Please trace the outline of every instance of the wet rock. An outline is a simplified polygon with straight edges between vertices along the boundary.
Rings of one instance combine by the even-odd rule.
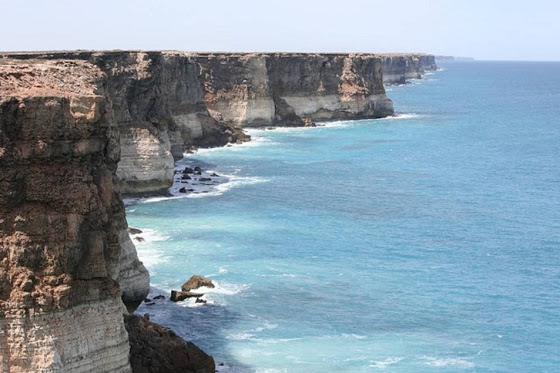
[[[192,173],[190,174],[194,173],[194,170],[192,168],[188,167],[187,167],[183,170],[183,174],[187,174]]]
[[[133,373],[165,372],[170,373],[215,373],[215,363],[212,357],[205,353],[192,343],[184,340],[169,329],[149,321],[149,318],[136,315],[125,315],[125,325],[128,332],[130,343],[130,362]]]
[[[186,175],[183,175],[181,179],[184,180],[189,180],[193,179],[187,174],[184,174]]]
[[[135,240],[138,242],[145,242],[145,239],[141,237],[134,237],[134,241]]]
[[[182,285],[181,290],[184,292],[188,292],[192,290],[197,289],[201,287],[215,288],[215,286],[210,279],[203,277],[204,276],[193,275],[189,280]]]
[[[164,300],[165,298],[165,296],[163,295],[158,295],[154,297],[153,300]]]
[[[170,300],[174,302],[176,302],[184,300],[188,298],[199,298],[203,296],[205,294],[199,293],[194,293],[186,291],[180,291],[172,290]]]
[[[305,127],[316,127],[316,125],[311,118],[307,117],[303,118],[303,123]]]
[[[203,182],[213,181],[212,180],[211,178],[204,177],[200,177],[198,180],[198,181]]]
[[[130,227],[127,228],[128,232],[132,235],[135,235],[143,233],[143,231],[142,230]]]

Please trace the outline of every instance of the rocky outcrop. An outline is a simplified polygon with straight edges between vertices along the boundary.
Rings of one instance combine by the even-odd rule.
[[[181,290],[185,292],[187,292],[200,288],[200,287],[215,288],[215,286],[211,280],[205,277],[197,275],[193,275],[189,280],[182,285]]]
[[[180,291],[172,290],[170,300],[176,302],[184,300],[190,298],[197,298],[195,303],[206,303],[206,300],[202,299],[205,293],[201,292],[191,292],[194,290],[205,287],[208,288],[215,288],[214,283],[209,279],[202,276],[197,275],[193,275],[188,281],[183,284]]]
[[[229,142],[240,142],[249,140],[240,127],[272,125],[293,126],[312,125],[314,121],[377,118],[393,114],[392,102],[386,97],[383,85],[381,56],[372,54],[231,53],[133,52],[68,52],[5,54],[1,56],[22,59],[73,59],[86,60],[95,65],[105,74],[106,95],[112,103],[114,116],[120,130],[121,158],[117,173],[124,194],[162,194],[172,185],[173,161],[182,157],[184,150],[193,146],[207,147],[224,145]]]
[[[437,67],[434,55],[424,54],[387,54],[382,56],[383,62],[383,82],[386,84],[405,84],[410,79],[421,79],[426,70],[436,70]]]
[[[147,317],[142,317],[135,315],[126,315],[125,320],[126,328],[128,332],[130,340],[130,362],[134,373],[215,373],[215,363],[212,357],[206,354],[191,342],[186,342],[169,329],[156,324],[149,321]]]

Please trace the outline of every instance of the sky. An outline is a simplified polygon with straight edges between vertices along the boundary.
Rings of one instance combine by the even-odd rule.
[[[104,50],[120,49],[210,51],[361,52],[423,52],[441,55],[466,56],[482,60],[560,60],[560,0],[322,0],[259,0],[208,0],[204,1],[182,0],[97,0],[93,1],[65,0],[0,0],[0,51],[99,49]]]

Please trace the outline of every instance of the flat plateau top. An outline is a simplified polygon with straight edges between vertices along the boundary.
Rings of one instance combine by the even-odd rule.
[[[0,97],[3,98],[12,96],[23,97],[39,96],[50,97],[88,96],[97,94],[97,88],[96,83],[103,75],[100,69],[86,61],[76,60],[44,60],[28,59],[24,61],[9,59],[0,59]]]
[[[262,56],[297,57],[298,56],[344,56],[385,57],[432,56],[432,54],[420,53],[330,53],[312,52],[308,53],[298,52],[196,52],[171,50],[153,51],[131,50],[109,50],[105,51],[99,50],[79,50],[69,51],[62,50],[58,51],[18,51],[10,52],[8,51],[0,52],[1,58],[29,58],[33,57],[56,58],[64,58],[64,56],[84,56],[97,55],[101,54],[106,55],[114,55],[136,53],[178,55],[185,55],[191,57],[203,57],[224,56],[239,57]]]

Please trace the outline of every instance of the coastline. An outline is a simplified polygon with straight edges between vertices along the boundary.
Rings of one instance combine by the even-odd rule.
[[[186,198],[196,198],[215,197],[235,186],[236,182],[246,181],[250,184],[266,182],[267,180],[256,177],[248,179],[240,178],[234,174],[217,174],[217,170],[213,168],[204,168],[201,177],[213,179],[207,182],[198,182],[197,177],[192,181],[181,180],[182,173],[185,168],[203,167],[205,165],[195,159],[197,155],[220,150],[226,148],[230,148],[234,151],[241,150],[248,147],[265,146],[270,140],[265,136],[258,136],[270,131],[279,132],[313,131],[325,128],[348,128],[345,124],[351,122],[370,121],[371,119],[350,120],[336,120],[319,122],[314,126],[303,126],[299,127],[285,126],[279,126],[275,127],[269,126],[245,128],[244,132],[251,137],[251,140],[241,143],[228,144],[221,146],[195,149],[183,154],[183,158],[175,161],[174,171],[175,175],[173,185],[166,191],[159,193],[151,193],[147,195],[123,195],[123,201],[126,208],[141,203],[153,203],[163,201]],[[398,113],[391,116],[375,119],[379,120],[400,120],[415,119],[422,116],[414,113]],[[185,193],[179,192],[179,188],[188,187],[193,189]]]
[[[64,207],[64,227],[69,230],[69,241],[61,248],[53,243],[47,243],[46,252],[61,256],[68,267],[54,267],[43,272],[42,264],[26,263],[29,279],[23,283],[15,276],[11,285],[26,293],[10,292],[14,302],[1,304],[11,321],[2,327],[11,331],[19,321],[35,323],[44,334],[29,337],[48,341],[41,353],[52,357],[64,350],[63,361],[52,360],[36,363],[25,352],[18,358],[31,369],[50,369],[55,365],[66,366],[79,357],[80,352],[72,349],[72,341],[77,338],[63,327],[55,330],[57,337],[53,339],[41,322],[55,321],[59,311],[67,312],[72,322],[72,312],[81,312],[83,304],[88,304],[90,324],[81,332],[103,336],[94,313],[108,302],[116,310],[123,300],[131,310],[142,302],[149,290],[149,274],[138,259],[136,249],[127,232],[127,224],[118,183],[123,193],[139,181],[138,193],[165,191],[173,178],[176,158],[181,158],[179,151],[196,135],[189,121],[194,119],[203,130],[199,135],[208,136],[213,140],[201,144],[223,145],[228,142],[242,143],[246,136],[230,119],[219,120],[212,117],[214,99],[198,90],[194,96],[178,89],[179,96],[152,96],[158,87],[172,91],[177,88],[165,74],[171,66],[181,66],[187,84],[199,86],[197,65],[182,65],[185,55],[121,52],[114,54],[98,53],[44,56],[25,54],[12,59],[2,53],[0,78],[6,94],[1,103],[3,147],[0,157],[2,167],[8,169],[7,193],[0,206],[7,211],[8,221],[1,220],[2,237],[19,234],[21,229],[32,237],[37,228],[33,224],[13,230],[20,222],[12,207],[17,206],[26,217],[36,200],[49,206],[46,210],[31,211],[39,221],[60,215],[58,204]],[[289,87],[291,76],[275,77],[278,91],[272,95],[277,109],[282,112],[278,123],[304,117],[299,124],[305,126],[316,120],[375,118],[393,113],[391,101],[385,96],[379,58],[371,55],[280,55],[307,68],[321,62],[330,70],[327,80],[317,79],[305,87]],[[109,317],[101,324],[112,325],[119,334],[119,350],[109,351],[106,340],[97,337],[86,349],[111,357],[113,366],[89,363],[98,353],[86,353],[78,365],[91,367],[90,371],[114,370],[130,372],[124,352],[129,342],[133,351],[139,343],[148,343],[157,327],[145,320],[123,318],[116,312],[101,311]],[[65,166],[48,178],[39,190],[33,172],[39,172],[48,160]],[[63,181],[67,173],[84,174],[69,185]],[[213,360],[202,353],[203,368],[212,371]],[[179,103],[184,111],[178,114],[171,103],[184,98],[192,101]],[[129,334],[141,338],[142,342],[125,339],[124,320]],[[320,94],[310,100],[301,96],[318,89]],[[5,262],[7,271],[21,270],[15,263]],[[30,250],[24,241],[18,242],[24,255]],[[181,122],[190,132],[180,133],[176,122]],[[0,347],[3,355],[12,347],[4,342]],[[170,336],[163,344],[182,343]],[[22,172],[25,177],[21,189],[17,181]],[[277,57],[256,56],[256,61],[271,57],[273,65]],[[123,94],[122,87],[128,87],[133,94]],[[25,150],[18,150],[26,141],[30,142]],[[45,304],[44,293],[53,298]],[[65,277],[52,279],[51,272]],[[337,68],[342,72],[342,78],[335,74]],[[200,194],[210,194],[210,190],[200,190]],[[32,164],[32,168],[24,168],[25,162]],[[203,174],[205,178],[222,177]],[[216,184],[226,185],[225,178]],[[80,260],[80,265],[73,264],[72,260]],[[246,99],[244,94],[233,99]],[[155,177],[150,169],[158,169]],[[194,107],[196,116],[189,116]],[[65,300],[69,291],[71,302]],[[66,255],[69,249],[76,255]],[[128,327],[146,329],[134,331]]]
[[[383,73],[391,74],[400,83],[419,76],[425,71],[435,68],[434,55],[414,54],[400,54],[228,53],[224,54],[208,53],[137,51],[99,52],[95,51],[55,52],[0,53],[0,62],[4,64],[34,62],[43,59],[51,61],[86,61],[99,68],[106,75],[103,90],[112,103],[115,119],[120,131],[121,159],[116,172],[124,195],[156,195],[162,193],[172,185],[174,162],[182,157],[184,151],[193,147],[211,147],[247,141],[248,137],[242,131],[242,127],[275,126],[305,126],[317,121],[378,118],[394,114],[392,103],[385,94]]]

